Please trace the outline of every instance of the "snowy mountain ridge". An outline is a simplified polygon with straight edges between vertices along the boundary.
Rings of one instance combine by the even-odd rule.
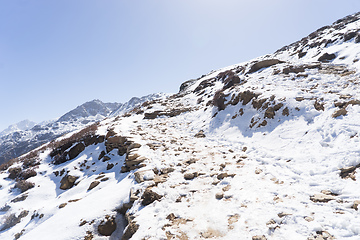
[[[152,94],[138,98],[136,96],[125,103],[104,103],[99,100],[95,100],[84,103],[55,120],[45,121],[36,125],[30,122],[25,121],[20,123],[20,125],[29,124],[19,129],[17,125],[11,126],[0,134],[0,164],[19,156],[66,133],[77,130],[101,120],[109,116],[114,116],[121,115],[144,102],[153,99],[166,96],[166,94],[160,93]]]
[[[360,202],[359,184],[360,152],[360,115],[359,66],[360,52],[359,34],[360,12],[340,20],[274,53],[218,70],[181,84],[179,93],[166,97],[145,102],[123,115],[109,117],[97,123],[67,134],[0,167],[0,237],[6,239],[187,239],[251,239],[255,240],[286,239],[345,239],[354,240],[360,237],[360,218],[358,210]]]

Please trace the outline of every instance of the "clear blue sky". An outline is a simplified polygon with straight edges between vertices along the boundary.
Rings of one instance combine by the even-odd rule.
[[[29,119],[37,122],[56,118],[87,101],[99,99],[105,102],[125,102],[133,96],[140,96],[156,92],[177,92],[181,83],[189,79],[198,77],[212,70],[248,60],[272,52],[305,36],[317,29],[347,15],[360,11],[360,0],[354,0],[232,0],[0,0],[0,130],[23,119]]]

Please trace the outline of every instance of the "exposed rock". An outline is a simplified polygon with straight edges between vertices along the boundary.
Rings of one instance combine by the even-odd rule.
[[[109,218],[111,219],[107,219],[104,223],[103,221],[98,227],[98,233],[104,236],[109,236],[115,231],[117,226],[115,220],[115,218]]]
[[[68,203],[63,203],[58,206],[59,209],[64,208],[67,204]]]
[[[219,200],[223,198],[224,197],[224,193],[220,192],[221,193],[216,193],[215,198]]]
[[[73,147],[69,150],[68,157],[69,155],[69,160],[71,160],[77,157],[81,152],[85,150],[85,146],[82,142],[78,143]]]
[[[267,238],[263,235],[259,236],[261,235],[255,235],[257,236],[253,236],[252,239],[253,240],[267,240]]]
[[[205,135],[203,130],[201,130],[196,134],[195,133],[194,137],[199,138],[204,138],[207,136]]]
[[[314,106],[314,107],[317,111],[321,111],[319,110],[324,111],[324,103],[320,103],[317,101],[315,101]]]
[[[121,239],[122,240],[129,240],[135,233],[137,231],[139,227],[136,223],[135,221],[130,221]]]
[[[241,100],[243,105],[245,105],[250,102],[253,98],[256,98],[259,94],[254,93],[248,90],[245,91],[241,93],[240,94],[240,100]]]
[[[356,37],[358,33],[356,32],[350,31],[352,32],[349,32],[345,33],[343,37],[345,42],[350,40]]]
[[[155,192],[154,192],[148,188],[147,188],[143,194],[141,198],[142,200],[142,205],[144,205],[145,206],[150,204],[157,200],[161,199],[162,197],[162,196],[158,194]]]
[[[108,163],[106,169],[107,170],[109,170],[113,168],[114,166],[114,164],[112,163]]]
[[[219,111],[224,110],[226,107],[225,103],[226,99],[226,98],[225,94],[221,91],[217,91],[214,95],[213,100],[213,105],[217,107]]]
[[[273,107],[270,107],[266,109],[264,116],[266,118],[273,119],[275,115],[275,111]]]
[[[137,197],[136,195],[133,190],[134,189],[130,189],[130,202],[133,202],[139,199],[138,195]]]
[[[306,240],[335,240],[335,237],[331,235],[331,234],[326,231],[318,231],[317,230],[316,235],[310,237]]]
[[[286,74],[293,73],[297,73],[304,72],[305,70],[305,66],[303,65],[299,65],[301,66],[292,66],[286,67],[283,69],[283,73]]]
[[[18,202],[26,200],[26,198],[29,196],[26,194],[24,194],[11,200],[11,202],[15,203]]]
[[[151,170],[139,170],[134,173],[134,174],[136,182],[140,183],[146,181],[155,179],[154,178],[154,172]]]
[[[335,200],[335,197],[330,195],[326,195],[321,193],[317,194],[314,194],[314,195],[310,197],[310,200],[314,202],[320,202],[324,203],[328,202],[332,200]]]
[[[13,179],[15,179],[19,177],[22,171],[22,168],[20,167],[12,167],[14,168],[9,168],[8,171],[9,173],[8,178]]]
[[[88,190],[89,191],[91,190],[100,184],[100,182],[98,181],[94,181],[92,182],[91,183],[89,187]]]
[[[359,204],[360,206],[360,200],[355,200],[351,208],[355,209],[357,212],[358,209]]]
[[[355,176],[356,170],[359,166],[360,167],[358,164],[357,166],[353,166],[345,167],[340,169],[340,177],[343,178],[351,178],[352,180],[356,180]]]
[[[185,173],[184,175],[184,179],[187,180],[191,180],[195,178],[196,176],[197,178],[198,173],[196,172],[192,173]]]
[[[249,74],[255,72],[263,68],[266,68],[276,64],[283,63],[283,62],[277,59],[266,59],[268,60],[264,60],[257,62],[251,66],[250,70],[246,73]]]
[[[324,62],[328,62],[336,58],[336,55],[335,54],[331,54],[325,53],[317,59],[319,60],[317,61]]]
[[[71,175],[67,175],[63,177],[60,182],[61,186],[60,184],[60,189],[65,190],[72,188],[74,186],[75,182],[79,177],[76,177]]]
[[[333,118],[336,118],[340,116],[345,116],[347,114],[347,110],[345,108],[341,108],[341,109],[335,111],[332,115]]]
[[[289,116],[289,111],[288,107],[285,107],[282,112],[282,115],[285,116]]]
[[[141,144],[137,143],[132,143],[128,146],[127,151],[131,151],[133,149],[140,148],[141,146]]]

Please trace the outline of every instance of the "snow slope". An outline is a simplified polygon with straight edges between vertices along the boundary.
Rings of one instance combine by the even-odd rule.
[[[104,103],[99,100],[95,100],[87,102],[66,113],[56,120],[45,121],[36,125],[30,122],[24,121],[12,126],[0,133],[0,164],[25,153],[64,134],[77,130],[101,120],[109,116],[115,116],[123,114],[146,101],[166,96],[166,94],[160,93],[152,94],[138,98],[134,97],[125,103]]]
[[[0,212],[1,216],[0,239],[206,239],[360,239],[360,216],[357,208],[360,202],[359,182],[360,152],[359,137],[360,101],[358,56],[360,52],[357,33],[360,13],[342,19],[275,53],[218,70],[183,84],[180,92],[169,97],[146,102],[123,115],[111,117],[76,133],[70,133],[1,168],[0,179]]]

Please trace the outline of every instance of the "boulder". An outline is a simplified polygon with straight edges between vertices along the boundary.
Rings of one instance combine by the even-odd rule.
[[[98,226],[98,230],[99,234],[105,236],[109,236],[115,231],[117,226],[115,220],[115,218],[110,218],[103,222]]]
[[[98,181],[94,181],[92,182],[91,183],[89,187],[88,190],[89,191],[91,190],[100,184],[100,182]]]
[[[199,138],[204,138],[207,136],[205,135],[203,130],[201,130],[196,134],[195,133],[194,137]]]
[[[128,240],[134,235],[137,230],[138,230],[139,226],[135,221],[130,221],[121,239],[122,240]]]
[[[332,115],[333,118],[336,118],[340,116],[345,116],[347,114],[347,110],[345,108],[341,108],[341,109],[335,111]]]
[[[333,54],[324,53],[323,55],[318,58],[318,61],[323,62],[328,62],[336,58],[336,56],[333,52]]]
[[[357,212],[358,209],[359,204],[360,206],[360,200],[355,200],[351,208],[355,209]]]
[[[63,177],[60,182],[61,186],[60,184],[60,189],[65,190],[72,188],[74,186],[75,182],[75,181],[79,178],[71,175],[67,175]]]
[[[163,196],[160,195],[148,188],[149,189],[146,189],[141,198],[142,200],[142,205],[144,205],[145,206],[150,204],[157,200],[161,199]]]
[[[255,63],[252,65],[250,69],[247,73],[248,74],[255,72],[263,68],[266,68],[280,63],[284,63],[284,62],[277,59],[266,59],[268,60],[263,60]]]
[[[71,160],[77,157],[81,152],[85,150],[85,145],[81,142],[79,143],[78,143],[73,147],[69,150],[68,157],[69,155],[69,160]]]

